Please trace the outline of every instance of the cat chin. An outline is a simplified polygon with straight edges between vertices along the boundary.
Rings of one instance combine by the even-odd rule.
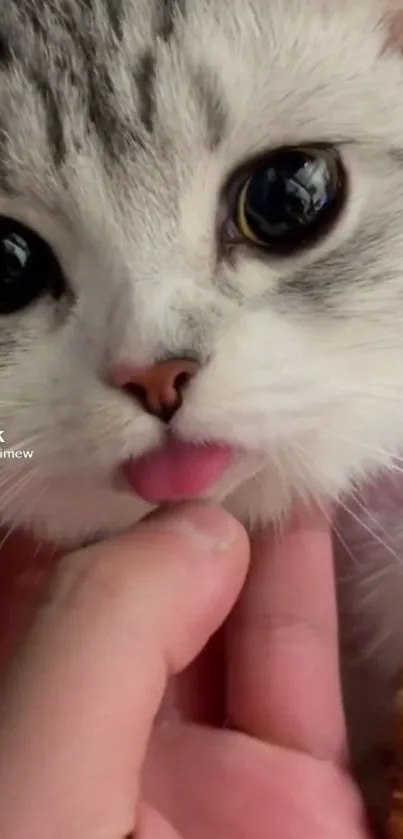
[[[320,503],[333,501],[350,486],[352,475],[352,452],[346,447],[342,450],[330,450],[328,444],[317,437],[299,441],[298,449],[291,442],[273,447],[270,452],[249,452],[237,455],[231,466],[214,488],[201,499],[220,504],[251,530],[285,517],[295,499]],[[155,508],[128,491],[126,482],[117,483],[115,478],[84,479],[80,476],[68,478],[56,478],[36,476],[34,480],[14,480],[19,491],[5,497],[0,515],[3,526],[17,527],[27,529],[63,548],[72,549],[86,542],[115,535],[129,528]],[[357,479],[367,478],[371,471],[356,452],[354,475]],[[295,455],[298,450],[303,451],[304,461]]]
[[[18,500],[0,514],[3,528],[21,528],[34,534],[36,538],[43,539],[63,549],[72,550],[86,543],[110,537],[126,530],[154,509],[127,492],[119,492],[112,488],[92,485],[90,487],[79,481],[66,487],[65,482],[55,480],[44,489],[39,489],[37,495],[30,489],[29,493],[20,493]]]
[[[72,479],[55,479],[33,487],[29,483],[26,490],[22,485],[17,497],[0,512],[3,528],[21,528],[62,548],[71,550],[84,544],[113,536],[130,528],[155,508],[122,487],[118,489],[111,485]],[[262,467],[262,456],[251,455],[242,458],[214,488],[200,500],[219,504],[251,529],[268,523],[279,518],[289,510],[294,490],[298,489],[291,474],[279,473],[270,462]],[[305,496],[309,497],[309,491],[305,487]]]
[[[77,478],[36,480],[34,485],[29,481],[21,481],[19,490],[0,512],[3,530],[20,528],[63,549],[71,550],[84,544],[117,535],[131,527],[156,508],[151,504],[147,503],[134,494],[128,491],[125,484],[120,486]],[[201,499],[220,504],[246,524],[250,524],[252,510],[259,510],[259,520],[268,521],[277,508],[278,494],[273,493],[272,504],[268,496],[264,502],[258,478],[258,467],[256,457],[250,456],[237,463],[213,490]]]

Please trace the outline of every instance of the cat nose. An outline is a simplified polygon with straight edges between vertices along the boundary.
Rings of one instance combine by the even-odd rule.
[[[196,375],[200,368],[199,362],[184,358],[179,358],[160,362],[148,367],[140,368],[124,366],[117,370],[114,376],[114,384],[124,390],[143,406],[145,410],[165,423],[169,423],[182,404],[184,392],[192,378]]]

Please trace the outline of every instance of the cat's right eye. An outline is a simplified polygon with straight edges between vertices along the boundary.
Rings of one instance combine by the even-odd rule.
[[[43,239],[28,227],[8,217],[0,216],[0,314],[10,314],[25,308],[43,294],[49,292],[56,298],[60,296],[65,286],[65,282],[61,268],[53,252]]]
[[[237,236],[245,243],[278,255],[288,255],[310,246],[321,236],[327,233],[340,213],[346,198],[346,174],[339,155],[335,149],[320,145],[301,148],[285,148],[272,152],[257,166],[252,168],[241,182],[235,202],[234,223]]]

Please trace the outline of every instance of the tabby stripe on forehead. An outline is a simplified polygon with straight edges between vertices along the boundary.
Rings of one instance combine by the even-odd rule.
[[[151,50],[146,50],[139,62],[135,71],[134,75],[137,86],[140,104],[140,118],[143,125],[148,132],[152,132],[154,119],[155,107],[154,86],[155,80],[156,60],[155,56]]]
[[[123,40],[123,21],[124,17],[123,0],[104,0],[107,17],[115,36],[119,42]]]
[[[66,155],[66,148],[61,110],[55,94],[45,77],[34,74],[34,81],[43,103],[45,109],[47,136],[50,150],[52,154],[54,166],[59,167],[63,162]]]
[[[162,11],[161,9],[162,17],[161,26],[158,34],[165,40],[169,40],[174,31],[176,14],[179,13],[183,16],[185,12],[185,0],[162,0]]]
[[[142,141],[135,130],[130,119],[126,120],[116,111],[113,87],[106,67],[101,65],[95,68],[88,67],[88,117],[90,124],[95,132],[106,159],[117,162],[123,157],[142,145]]]
[[[19,5],[22,13],[31,25],[35,33],[39,34],[42,33],[46,33],[46,20],[44,16],[44,11],[46,11],[44,0],[20,0]]]
[[[140,105],[140,114],[141,122],[148,132],[153,131],[153,126],[155,110],[155,101],[154,90],[156,70],[156,58],[151,49],[147,49],[139,61],[135,70],[134,75],[138,90]],[[157,0],[160,15],[157,24],[156,35],[166,41],[170,39],[174,33],[176,16],[178,12],[183,16],[185,9],[185,0]]]
[[[5,36],[0,32],[0,69],[7,67],[11,63],[12,59],[12,54],[7,40]]]

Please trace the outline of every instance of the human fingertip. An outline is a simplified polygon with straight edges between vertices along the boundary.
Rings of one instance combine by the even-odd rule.
[[[207,503],[185,503],[167,507],[153,515],[154,524],[169,525],[170,531],[191,542],[199,549],[208,554],[226,551],[236,545],[248,549],[248,537],[244,528],[238,520],[221,508]]]

